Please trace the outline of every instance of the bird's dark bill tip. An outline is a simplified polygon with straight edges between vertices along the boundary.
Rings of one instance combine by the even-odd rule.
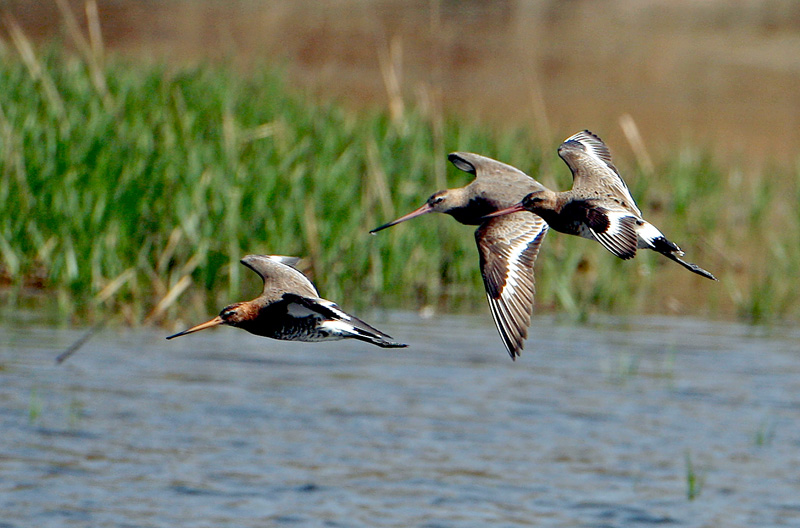
[[[382,225],[370,231],[371,234],[375,234],[377,232],[400,223],[411,219],[424,214],[432,212],[431,206],[426,202],[423,206],[397,219]]]
[[[370,234],[374,235],[378,232],[395,225],[400,222],[404,219],[398,219],[393,221],[392,221],[377,227],[369,231]]]
[[[178,333],[171,335],[165,338],[168,340],[181,336],[196,332],[204,329],[219,325],[224,323],[223,319],[219,315],[211,320],[200,324],[188,329]]]
[[[189,333],[193,333],[188,330],[183,330],[185,331],[182,331],[172,335],[166,337],[167,340],[169,340],[185,335]]]

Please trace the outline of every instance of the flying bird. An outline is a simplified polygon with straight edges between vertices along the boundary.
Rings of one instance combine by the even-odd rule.
[[[520,355],[531,319],[534,300],[534,263],[548,227],[539,216],[526,212],[488,219],[486,215],[517,203],[527,194],[544,188],[537,181],[518,169],[490,158],[472,153],[458,152],[449,154],[448,159],[459,169],[476,177],[468,186],[438,191],[430,196],[424,205],[408,214],[372,230],[372,234],[401,222],[429,213],[436,212],[448,214],[462,224],[478,226],[475,234],[480,260],[480,267],[491,313],[504,345],[513,360]]]
[[[391,337],[357,318],[346,313],[333,302],[321,298],[313,283],[295,267],[300,258],[283,256],[249,255],[241,259],[241,263],[255,272],[262,278],[264,285],[262,293],[254,300],[235,303],[224,308],[216,318],[165,338],[170,339],[220,325],[227,325],[243,329],[255,335],[285,340],[315,342],[353,338],[386,348],[406,347],[407,345],[392,341]]]
[[[696,274],[717,281],[714,275],[695,264],[680,259],[685,254],[676,244],[667,239],[659,229],[644,219],[620,173],[612,163],[609,149],[600,138],[587,129],[566,139],[559,147],[558,153],[571,170],[573,177],[573,187],[570,191],[556,192],[543,187],[528,194],[517,204],[488,215],[487,219],[498,218],[523,211],[534,213],[544,219],[552,230],[598,241],[604,247],[619,258],[626,260],[634,257],[638,249],[648,249],[658,252]]]

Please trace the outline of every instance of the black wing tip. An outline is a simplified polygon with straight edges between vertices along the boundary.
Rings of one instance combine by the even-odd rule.
[[[583,130],[579,132],[574,134],[568,138],[564,141],[565,143],[571,141],[579,142],[580,139],[586,139],[595,140],[600,142],[604,144],[603,140],[595,133],[587,129],[583,129]]]
[[[468,160],[464,155],[469,153],[454,152],[449,154],[448,155],[448,160],[458,169],[471,174],[477,174],[477,169],[475,164]]]
[[[525,342],[528,336],[527,333],[527,328],[521,328],[519,335],[511,335],[508,331],[503,329],[496,323],[497,328],[504,345],[512,361],[516,361],[516,357],[521,357]]]
[[[588,135],[597,140],[602,142],[602,139],[595,133],[587,129],[585,129],[581,132]]]
[[[512,361],[516,361],[516,357],[521,357],[523,348],[524,348],[525,339],[527,339],[527,330],[519,338],[518,342],[512,344],[508,342],[506,345],[510,356]]]

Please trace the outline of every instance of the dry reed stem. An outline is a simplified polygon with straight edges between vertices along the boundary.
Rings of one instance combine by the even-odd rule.
[[[447,188],[447,183],[446,174],[447,166],[445,154],[445,142],[444,121],[440,90],[430,93],[431,116],[434,162],[434,174],[437,188]]]
[[[30,185],[28,181],[26,173],[27,169],[23,152],[21,139],[15,133],[14,128],[7,118],[2,106],[0,104],[0,132],[2,135],[4,150],[4,159],[9,160],[13,160],[14,171],[17,182],[23,192],[16,195],[23,198],[25,207],[29,205],[29,200],[32,195]]]
[[[135,277],[135,268],[132,267],[125,270],[103,288],[95,297],[95,302],[102,303],[108,300],[112,296],[128,281]]]
[[[402,67],[402,42],[400,38],[396,36],[391,39],[388,50],[381,50],[378,55],[382,76],[387,94],[390,117],[392,121],[396,126],[400,127],[404,126],[405,105],[403,100],[401,87]]]
[[[241,143],[238,141],[237,126],[233,114],[228,109],[223,113],[222,120],[222,136],[224,148],[226,154],[230,160],[235,160],[238,152],[238,145]]]
[[[62,15],[68,34],[78,50],[84,57],[90,72],[92,83],[100,96],[106,109],[110,111],[113,109],[113,101],[107,87],[104,72],[104,49],[100,27],[97,5],[94,0],[87,0],[85,7],[89,36],[88,42],[81,30],[77,18],[66,0],[55,0]]]
[[[104,48],[96,0],[88,0],[85,7],[87,17],[91,51],[91,60],[87,61],[91,72],[92,81],[101,97],[106,110],[111,111],[114,106],[114,102],[108,89],[105,77],[105,65]]]
[[[646,175],[651,176],[655,173],[655,168],[651,158],[648,153],[642,137],[633,117],[629,114],[625,113],[619,117],[619,123],[625,136],[628,141],[637,160],[639,167]]]
[[[367,190],[367,205],[370,211],[374,199],[376,198],[380,203],[384,218],[393,218],[395,213],[387,178],[379,159],[378,150],[374,138],[369,138],[366,144],[367,164],[369,176]]]
[[[189,275],[195,271],[205,260],[204,256],[199,252],[190,257],[187,261],[180,269],[180,273],[183,275]]]
[[[20,268],[20,260],[9,243],[1,233],[0,235],[0,254],[8,269],[9,273],[13,276],[18,275]]]
[[[183,235],[183,231],[179,228],[174,228],[169,237],[166,245],[159,257],[157,261],[156,268],[157,272],[162,273],[166,270],[167,265],[174,255],[174,254]]]
[[[190,275],[183,275],[180,279],[167,293],[158,303],[148,316],[144,319],[144,324],[147,324],[164,313],[192,283]]]
[[[239,136],[239,140],[241,144],[249,143],[257,140],[271,137],[282,133],[282,124],[278,122],[269,122],[247,130],[240,131]]]
[[[63,130],[67,127],[65,107],[64,103],[53,81],[41,65],[37,59],[30,41],[26,36],[19,25],[13,17],[6,15],[5,21],[11,35],[14,44],[19,54],[27,68],[33,80],[41,85],[44,92],[45,97],[49,102],[53,111],[57,115]]]
[[[303,216],[305,227],[306,242],[308,246],[310,255],[312,260],[312,268],[315,269],[323,263],[322,259],[323,251],[320,242],[318,224],[314,207],[303,207]]]
[[[531,109],[533,113],[533,122],[534,128],[538,137],[539,147],[542,152],[548,152],[551,148],[553,135],[547,112],[546,103],[542,87],[538,80],[534,75],[529,78],[531,101]],[[542,163],[548,163],[549,157],[544,157]]]
[[[71,8],[66,0],[56,0],[56,4],[62,15],[64,23],[67,29],[68,34],[79,51],[85,58],[90,58],[92,54],[91,46],[82,33],[78,22]]]
[[[99,14],[96,0],[87,0],[85,7],[88,25],[89,39],[93,58],[95,62],[102,70],[104,66],[104,45],[102,37],[101,27],[99,21]]]

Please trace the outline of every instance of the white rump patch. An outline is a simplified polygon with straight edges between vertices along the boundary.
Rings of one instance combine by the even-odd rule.
[[[648,222],[644,221],[643,225],[637,227],[637,233],[639,240],[639,248],[648,248],[653,247],[653,240],[664,237],[663,233],[653,225]],[[642,245],[643,242],[646,245]]]

